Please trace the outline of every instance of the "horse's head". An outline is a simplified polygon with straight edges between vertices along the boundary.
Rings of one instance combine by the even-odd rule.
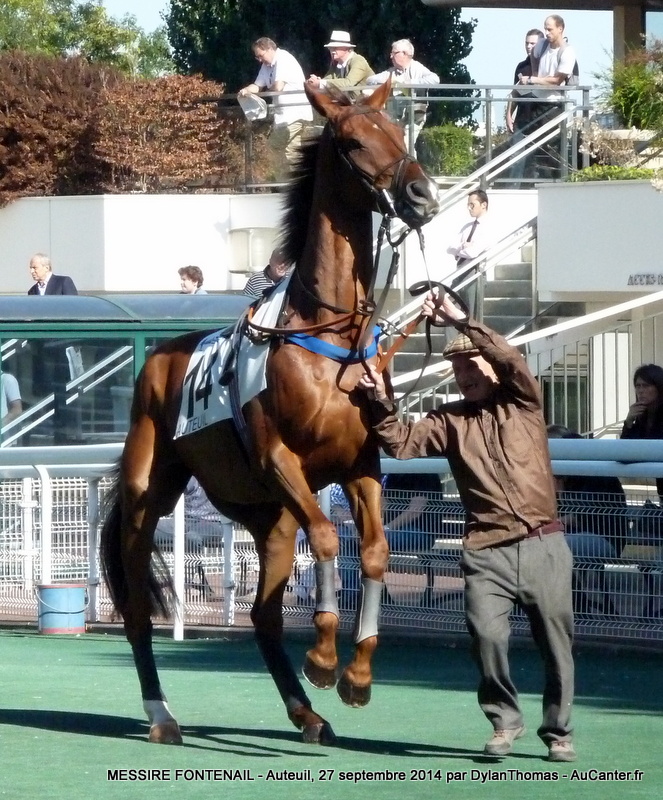
[[[370,94],[353,103],[345,96],[332,97],[326,93],[306,87],[307,96],[316,110],[328,120],[334,143],[341,158],[374,197],[381,213],[398,216],[410,227],[419,228],[437,214],[439,207],[437,187],[416,160],[409,156],[405,148],[403,131],[400,126],[392,122],[383,109],[391,89],[391,79]]]

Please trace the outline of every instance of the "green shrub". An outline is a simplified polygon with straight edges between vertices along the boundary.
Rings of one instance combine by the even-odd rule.
[[[652,180],[655,176],[657,171],[649,168],[597,164],[581,170],[569,176],[568,180],[572,182],[602,181],[643,180]]]
[[[645,48],[634,48],[622,59],[615,61],[611,68],[598,76],[601,86],[601,100],[605,107],[616,113],[625,127],[633,127],[643,130],[663,130],[663,42],[652,39]]]
[[[474,162],[472,150],[473,142],[473,132],[467,128],[459,127],[452,124],[424,128],[417,142],[417,147],[421,163],[434,175],[457,176],[464,176],[471,173]]]

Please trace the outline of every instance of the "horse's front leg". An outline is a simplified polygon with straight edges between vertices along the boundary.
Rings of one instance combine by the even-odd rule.
[[[353,707],[362,707],[370,701],[372,680],[372,657],[378,642],[378,624],[384,577],[389,553],[381,517],[381,484],[373,478],[366,477],[346,485],[361,541],[360,545],[362,578],[360,595],[357,607],[354,632],[355,650],[353,659],[344,669],[337,688],[338,693],[344,703]]]
[[[314,623],[317,634],[315,646],[307,652],[302,673],[310,683],[317,688],[329,689],[336,685],[338,662],[336,639],[339,622],[339,613],[335,587],[335,558],[338,552],[338,537],[335,526],[322,512],[304,476],[299,459],[285,447],[280,445],[269,449],[269,468],[280,484],[289,498],[288,504],[293,514],[300,522],[306,533],[315,563],[316,587],[316,602],[314,614]]]

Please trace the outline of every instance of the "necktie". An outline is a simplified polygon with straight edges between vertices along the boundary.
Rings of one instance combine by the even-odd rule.
[[[461,243],[463,247],[470,243],[475,232],[478,224],[478,220],[474,219],[467,238],[464,243]],[[456,262],[458,266],[463,266],[461,265],[471,259],[469,259],[463,256],[456,256]]]
[[[476,228],[478,224],[478,220],[476,219],[475,219],[472,225],[468,236],[466,242],[470,242],[476,230]]]

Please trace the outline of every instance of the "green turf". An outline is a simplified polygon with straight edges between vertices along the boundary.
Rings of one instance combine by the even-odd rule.
[[[577,650],[577,700],[574,715],[579,770],[643,770],[641,782],[570,780],[573,765],[550,765],[542,759],[546,751],[534,732],[539,721],[541,668],[537,654],[529,649],[513,650],[512,662],[529,728],[511,757],[500,761],[484,757],[479,752],[490,731],[475,700],[476,672],[465,647],[428,646],[414,641],[383,642],[375,658],[375,685],[371,704],[361,711],[343,707],[335,692],[309,691],[316,709],[331,722],[339,739],[337,747],[305,746],[288,720],[252,640],[196,640],[179,643],[159,638],[157,648],[162,681],[186,737],[183,748],[148,745],[136,678],[127,644],[122,637],[91,634],[75,637],[4,632],[0,634],[0,796],[20,800],[92,798],[221,797],[296,800],[300,798],[486,798],[492,800],[569,797],[612,799],[660,797],[663,784],[663,701],[660,654],[582,649]],[[116,769],[170,769],[170,781],[160,783],[110,782],[106,771]],[[248,770],[254,781],[176,780],[175,770]],[[341,782],[340,772],[380,771],[404,772],[406,780]],[[470,778],[506,770],[550,772],[560,778],[534,782],[514,773],[482,782]],[[311,771],[312,781],[266,781],[268,771]],[[300,663],[307,645],[299,639],[288,645],[294,660]],[[446,785],[448,774],[465,772],[464,778]],[[423,780],[410,779],[420,769]]]

